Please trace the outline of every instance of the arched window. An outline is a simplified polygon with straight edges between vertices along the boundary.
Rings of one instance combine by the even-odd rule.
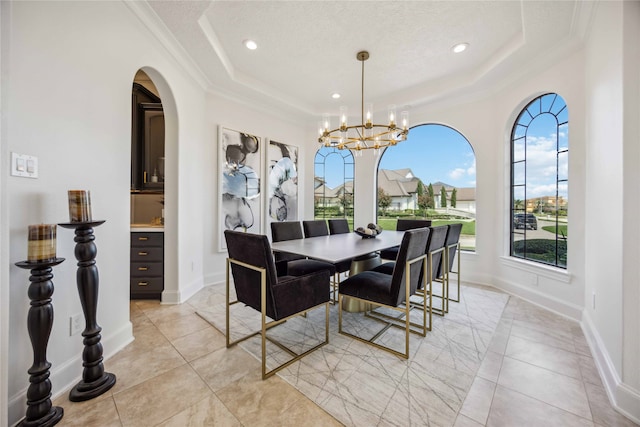
[[[431,219],[434,226],[458,222],[462,222],[461,249],[475,251],[475,216],[476,210],[475,189],[476,185],[475,156],[473,149],[468,140],[459,132],[448,126],[437,124],[423,124],[411,129],[407,140],[385,149],[378,165],[378,201],[378,223],[385,229],[395,229],[398,218],[424,218]]]
[[[354,200],[354,159],[350,150],[339,150],[334,147],[322,147],[316,152],[314,170],[314,219],[335,218],[346,218],[353,228]]]
[[[568,164],[568,109],[562,97],[553,93],[535,98],[521,111],[514,124],[511,137],[511,213],[510,218],[511,236],[510,255],[515,257],[563,268],[567,265],[567,252]]]

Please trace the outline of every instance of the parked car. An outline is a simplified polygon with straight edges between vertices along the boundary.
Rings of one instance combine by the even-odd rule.
[[[537,230],[537,220],[534,214],[529,213],[523,214],[525,213],[515,213],[514,216],[514,229],[526,229]]]

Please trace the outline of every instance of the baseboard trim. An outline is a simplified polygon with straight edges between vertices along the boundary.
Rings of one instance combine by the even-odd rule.
[[[203,284],[202,280],[198,279],[186,286],[177,290],[163,290],[161,300],[162,304],[180,304],[185,302],[201,289],[203,288]]]
[[[530,288],[498,279],[493,278],[487,283],[476,283],[478,284],[495,288],[523,299],[528,302],[552,312],[575,321],[581,322],[583,308],[574,304],[568,303],[552,296],[546,295]]]
[[[611,403],[614,408],[623,415],[636,423],[640,424],[640,392],[623,383],[613,364],[604,344],[591,318],[586,310],[583,313],[581,325],[583,332],[588,343],[606,392]]]
[[[52,384],[52,401],[67,393],[76,384],[82,379],[82,352],[80,354],[66,361],[61,365],[54,367],[50,370],[50,380]],[[108,373],[108,359],[121,350],[134,340],[131,322],[127,322],[124,326],[114,333],[107,335],[103,335],[101,341],[104,348],[109,350],[103,354],[105,369]],[[20,391],[9,399],[8,417],[9,425],[13,426],[16,425],[24,418],[27,407],[27,397],[28,383],[25,388]],[[29,383],[26,377],[25,382]]]

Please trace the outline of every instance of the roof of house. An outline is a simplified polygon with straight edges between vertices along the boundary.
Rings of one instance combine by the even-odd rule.
[[[405,197],[417,192],[417,184],[421,181],[419,180],[408,167],[403,169],[393,170],[380,169],[378,175],[378,187],[383,189],[388,194],[392,197]]]

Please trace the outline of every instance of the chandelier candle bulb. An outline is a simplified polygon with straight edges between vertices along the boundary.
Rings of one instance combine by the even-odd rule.
[[[343,106],[341,107],[340,108],[340,129],[345,129],[346,132],[348,113],[348,108],[344,106]]]
[[[403,130],[408,130],[409,122],[409,112],[407,111],[402,111],[401,114],[401,118],[402,126]]]
[[[368,129],[372,127],[372,126],[373,104],[369,103],[365,105],[365,112],[366,116],[365,127]]]
[[[85,190],[69,190],[68,192],[69,210],[70,222],[87,222],[92,221],[90,192]]]
[[[391,128],[395,127],[396,113],[396,106],[394,105],[390,105],[388,108],[389,123],[389,127]]]
[[[37,225],[28,225],[28,262],[44,262],[56,259],[56,224],[39,224]]]

